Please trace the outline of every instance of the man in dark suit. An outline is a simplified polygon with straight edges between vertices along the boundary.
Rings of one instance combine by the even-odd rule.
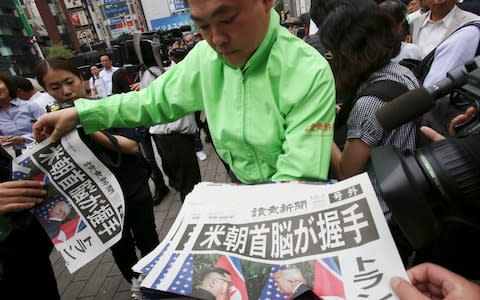
[[[201,299],[209,300],[224,299],[229,299],[229,290],[231,283],[231,277],[229,271],[222,268],[212,268],[207,270],[203,273],[202,280],[200,284],[197,288],[193,289],[191,296],[197,297]]]
[[[71,211],[71,207],[63,201],[57,201],[52,208],[48,211],[48,219],[39,220],[40,222],[47,232],[51,239],[55,238],[59,233],[63,222],[67,218]]]
[[[296,268],[290,268],[286,269],[277,271],[274,275],[274,280],[276,285],[282,293],[288,295],[288,299],[294,299],[307,292],[311,290],[308,286],[304,277],[300,270]]]

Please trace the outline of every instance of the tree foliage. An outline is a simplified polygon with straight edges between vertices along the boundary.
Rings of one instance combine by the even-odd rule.
[[[50,47],[46,47],[47,53],[47,57],[58,56],[68,59],[72,58],[73,56],[73,52],[64,45],[62,44],[55,44]]]

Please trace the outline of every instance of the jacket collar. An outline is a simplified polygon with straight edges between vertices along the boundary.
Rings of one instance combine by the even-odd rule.
[[[253,69],[257,66],[261,66],[261,62],[266,62],[274,43],[276,40],[278,31],[280,24],[280,18],[277,12],[271,8],[269,16],[269,24],[267,32],[265,37],[260,45],[247,62],[243,69],[244,74]]]

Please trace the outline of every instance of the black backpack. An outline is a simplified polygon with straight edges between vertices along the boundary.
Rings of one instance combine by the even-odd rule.
[[[423,147],[433,142],[420,132],[420,127],[425,126],[429,127],[435,130],[439,133],[445,136],[449,135],[448,131],[451,120],[458,115],[466,111],[467,108],[473,105],[470,101],[465,101],[464,97],[458,93],[453,93],[436,101],[433,108],[418,118],[414,120],[416,124],[416,148]],[[389,80],[381,80],[372,83],[359,92],[353,101],[348,102],[343,105],[337,116],[335,123],[334,140],[337,146],[342,150],[346,142],[347,133],[348,129],[346,124],[351,111],[358,98],[365,96],[376,96],[385,102],[389,102],[409,91],[407,87],[398,82]]]
[[[346,124],[351,111],[356,102],[360,97],[367,96],[376,96],[385,102],[389,102],[409,91],[409,89],[404,85],[398,82],[390,80],[379,80],[368,85],[360,91],[357,94],[354,100],[345,103],[341,108],[337,116],[335,123],[334,140],[337,146],[341,149],[343,149],[346,139],[348,129]]]
[[[334,143],[342,150],[343,150],[346,140],[348,128],[347,127],[347,120],[354,105],[359,98],[365,96],[375,96],[386,102],[388,102],[400,96],[409,91],[409,89],[404,85],[398,82],[390,80],[380,80],[371,83],[358,92],[354,99],[343,104],[336,118],[334,130]],[[337,178],[332,167],[330,167],[328,178]]]

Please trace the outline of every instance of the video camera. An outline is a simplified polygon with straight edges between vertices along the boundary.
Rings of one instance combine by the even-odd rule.
[[[144,65],[148,67],[153,66],[161,66],[166,67],[170,65],[169,50],[174,43],[183,41],[183,33],[191,30],[191,26],[183,26],[166,31],[155,31],[140,33],[135,33],[131,38],[115,43],[112,47],[115,56],[119,58],[121,65]]]
[[[447,78],[430,88],[420,88],[421,93],[428,92],[429,101],[435,101],[445,95],[450,95],[449,102],[462,107],[477,106],[477,115],[457,129],[457,135],[415,150],[401,153],[393,147],[388,145],[372,149],[369,167],[369,175],[377,191],[386,202],[392,212],[394,220],[417,254],[417,262],[433,261],[469,278],[479,279],[480,260],[478,256],[480,249],[476,241],[480,236],[480,120],[478,112],[480,97],[480,57],[450,72]],[[418,92],[412,90],[412,94],[404,99],[410,98]],[[401,107],[398,102],[395,107]],[[426,101],[424,98],[417,101]]]

